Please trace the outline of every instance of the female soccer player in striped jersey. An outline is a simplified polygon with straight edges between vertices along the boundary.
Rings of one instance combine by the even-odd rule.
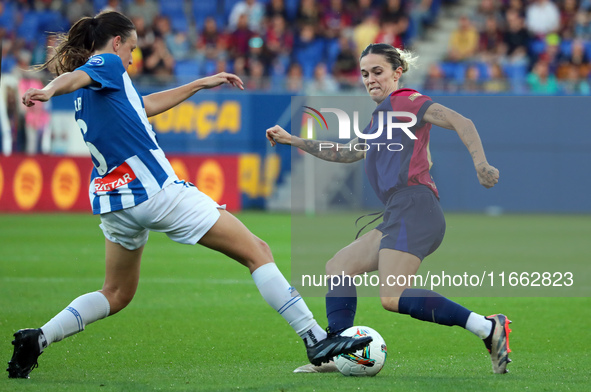
[[[183,86],[141,97],[127,74],[137,42],[135,27],[128,18],[118,12],[104,12],[93,18],[85,17],[74,24],[57,49],[57,55],[44,65],[56,70],[59,76],[42,89],[30,89],[22,96],[23,105],[32,106],[36,101],[43,102],[54,96],[75,92],[75,116],[94,163],[89,192],[93,211],[101,216],[101,228],[106,238],[106,278],[101,290],[80,296],[41,328],[20,330],[14,335],[14,353],[7,369],[11,378],[27,378],[32,369],[37,366],[37,358],[48,345],[81,331],[89,324],[118,312],[127,306],[135,294],[139,280],[141,255],[150,231],[164,232],[174,241],[186,244],[199,244],[226,254],[248,268],[263,298],[284,317],[305,342],[310,362],[319,365],[340,353],[354,351],[367,345],[372,339],[353,339],[327,334],[317,323],[303,300],[279,272],[268,245],[249,231],[240,221],[191,184],[178,179],[160,147],[147,118],[168,110],[201,90],[227,84],[243,89],[243,81],[234,74],[222,73],[197,80]]]
[[[399,50],[387,44],[371,44],[361,54],[360,65],[363,82],[369,95],[378,104],[370,122],[363,132],[368,139],[357,138],[351,141],[349,146],[313,140],[305,140],[291,135],[278,125],[268,129],[266,133],[271,145],[290,144],[324,160],[338,162],[352,162],[365,159],[365,170],[372,187],[385,206],[383,222],[375,228],[338,252],[326,265],[326,275],[355,275],[378,270],[381,281],[386,282],[388,276],[415,275],[424,257],[435,251],[443,240],[445,223],[437,189],[429,171],[431,165],[428,147],[431,124],[456,131],[472,156],[479,182],[488,189],[498,183],[499,171],[487,162],[479,136],[473,122],[412,89],[399,88],[399,80],[415,60],[409,52]],[[467,329],[483,340],[491,356],[493,372],[505,373],[509,358],[509,321],[504,315],[482,316],[430,290],[384,285],[380,289],[381,303],[386,310],[410,315],[417,319],[450,326],[457,325]],[[327,293],[326,308],[330,332],[338,333],[353,325],[357,303],[356,290],[350,279],[339,279],[340,283]],[[416,139],[412,138],[401,129],[394,129],[390,141],[385,131],[375,139],[380,124],[386,124],[385,114],[392,111],[413,113],[417,122],[409,129]],[[337,371],[333,362],[320,366],[306,365],[299,368],[295,372],[318,372]],[[394,150],[371,148],[371,143],[386,145],[393,140],[403,145]],[[362,147],[350,148],[358,143],[364,143]]]

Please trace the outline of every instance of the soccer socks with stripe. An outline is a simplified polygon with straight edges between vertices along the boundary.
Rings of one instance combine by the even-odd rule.
[[[357,300],[357,295],[356,288],[352,281],[351,277],[345,276],[341,279],[340,275],[333,277],[331,288],[326,295],[326,311],[328,322],[329,331],[333,333],[339,333],[353,325],[356,312]]]
[[[326,338],[326,333],[318,324],[313,317],[311,312],[295,288],[291,287],[279,270],[275,263],[267,263],[258,268],[252,273],[252,277],[259,291],[267,303],[281,315],[304,341],[307,346],[312,346],[317,342]]]
[[[106,297],[101,293],[97,291],[80,296],[70,303],[70,305],[59,313],[43,326],[41,328],[47,340],[47,345],[61,340],[76,333],[83,331],[86,325],[96,321],[107,317],[110,312],[110,305]]]
[[[405,289],[401,294],[398,305],[398,311],[402,314],[408,314],[412,317],[421,320],[449,326],[457,325],[465,328],[471,311],[431,290],[419,289]]]

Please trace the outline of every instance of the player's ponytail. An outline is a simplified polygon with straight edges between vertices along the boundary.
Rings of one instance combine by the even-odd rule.
[[[41,69],[48,68],[58,75],[63,73],[70,72],[81,66],[85,63],[95,50],[102,49],[112,37],[121,36],[123,43],[130,35],[132,30],[136,30],[134,24],[125,16],[120,13],[113,11],[100,12],[96,17],[86,17],[82,18],[72,25],[67,34],[62,34],[58,35],[58,45],[55,49],[55,55],[39,67]]]
[[[394,71],[400,67],[402,67],[402,72],[404,73],[408,71],[411,67],[415,67],[418,59],[418,57],[413,55],[411,51],[396,48],[388,44],[380,43],[374,43],[376,44],[371,44],[366,47],[361,54],[360,60],[368,54],[378,54],[384,56],[391,65]]]

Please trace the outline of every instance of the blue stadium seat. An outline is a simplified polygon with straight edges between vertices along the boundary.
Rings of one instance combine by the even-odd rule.
[[[284,0],[285,7],[288,18],[291,21],[295,20],[299,6],[300,0]]]
[[[204,15],[211,16],[218,14],[218,2],[213,1],[201,0],[192,0],[192,10],[194,16],[200,15]]]
[[[572,40],[563,40],[560,45],[560,51],[562,55],[569,56],[572,54],[572,50],[573,44]]]
[[[37,40],[38,36],[39,36],[40,14],[34,11],[27,11],[23,13],[22,20],[21,24],[17,27],[16,31],[19,38],[23,38],[27,43],[31,43]]]
[[[4,6],[4,11],[0,17],[0,25],[4,28],[9,32],[14,31],[16,18],[16,14],[17,10],[16,3],[8,2]]]
[[[585,52],[588,58],[591,58],[591,41],[586,41],[584,44],[585,48]]]
[[[297,62],[301,65],[303,73],[305,78],[312,78],[314,71],[314,67],[320,62],[324,60],[324,52],[325,44],[323,39],[317,39],[310,43],[303,45],[299,45],[296,47],[294,47],[294,55]]]
[[[546,43],[544,40],[536,39],[531,41],[530,46],[530,51],[536,56],[538,56],[543,53],[546,49]]]
[[[92,2],[96,13],[100,12],[103,8],[107,6],[108,2],[108,0],[93,0]]]
[[[333,39],[328,41],[327,39],[325,53],[326,51],[326,63],[329,73],[332,73],[333,67],[336,60],[340,52],[339,39]]]
[[[184,77],[197,78],[201,75],[201,71],[202,65],[200,61],[193,59],[189,59],[187,60],[179,60],[175,62],[174,71],[174,75],[178,77]]]
[[[160,8],[161,14],[165,15],[172,18],[173,17],[181,15],[185,16],[184,5],[184,0],[163,0],[159,2],[160,4]]]
[[[526,64],[504,64],[503,67],[503,71],[508,79],[513,83],[517,83],[526,79],[528,73]]]
[[[189,23],[184,13],[183,14],[173,15],[170,16],[170,23],[171,29],[175,32],[188,32],[189,28]]]

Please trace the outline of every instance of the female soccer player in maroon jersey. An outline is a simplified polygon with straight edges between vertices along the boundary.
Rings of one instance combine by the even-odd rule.
[[[327,142],[303,139],[293,136],[277,125],[267,130],[266,134],[272,146],[278,144],[289,144],[324,160],[338,162],[353,162],[364,159],[366,174],[375,192],[385,206],[382,223],[341,250],[326,265],[326,275],[356,275],[378,270],[381,281],[385,282],[389,276],[415,275],[424,257],[435,251],[442,242],[445,231],[445,220],[439,202],[438,192],[430,173],[429,134],[432,124],[456,131],[472,156],[478,180],[485,188],[492,188],[499,180],[499,171],[487,162],[481,141],[472,121],[412,89],[399,88],[399,79],[413,64],[416,59],[409,52],[399,50],[387,44],[371,44],[361,54],[360,65],[363,82],[370,96],[378,105],[363,133],[367,138],[356,137],[347,146],[334,143],[332,148],[326,148]],[[483,340],[490,354],[494,373],[505,373],[509,358],[509,320],[502,314],[484,317],[430,290],[411,288],[410,283],[404,287],[383,285],[380,289],[381,303],[386,310],[410,315],[414,318],[449,326],[458,325],[472,332]],[[338,333],[353,325],[357,304],[356,290],[350,279],[341,279],[327,292],[326,308],[330,332]],[[417,121],[406,129],[394,130],[389,140],[386,132],[379,132],[380,126],[388,121],[382,116],[391,111],[411,113]],[[295,372],[318,372],[337,371],[334,363],[320,366],[306,365],[299,368]],[[395,150],[371,148],[371,144],[386,145],[394,139],[401,145]],[[365,145],[359,148],[349,148],[360,143]]]

